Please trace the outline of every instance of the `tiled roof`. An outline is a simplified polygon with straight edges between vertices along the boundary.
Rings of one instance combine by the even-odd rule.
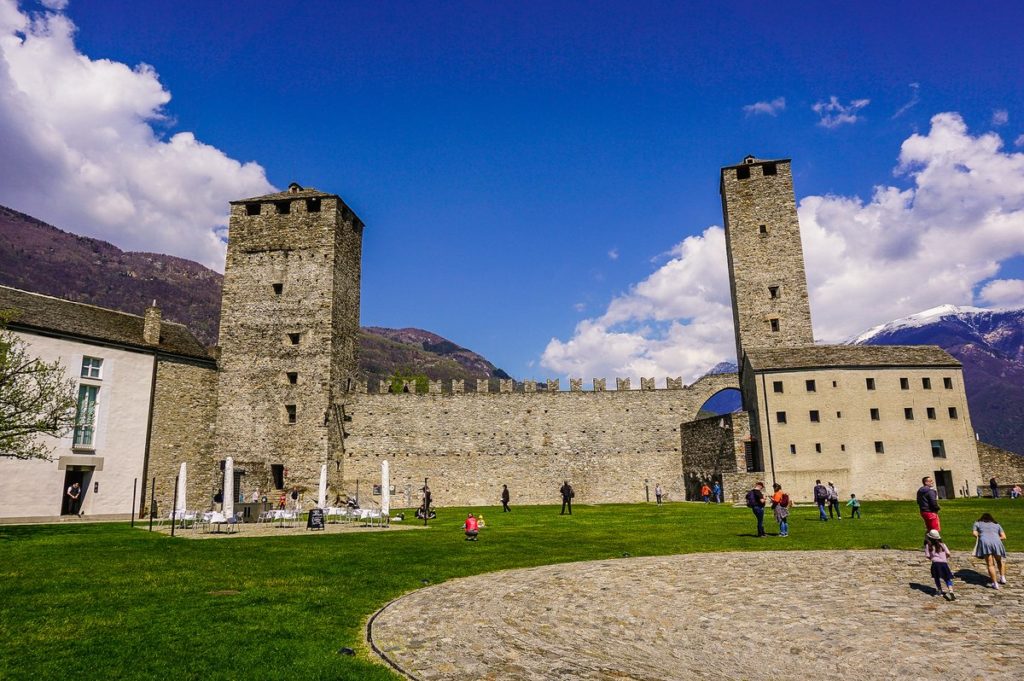
[[[848,345],[814,345],[772,349],[753,349],[745,351],[746,357],[755,371],[813,368],[840,367],[920,367],[925,366],[948,367],[960,367],[961,363],[940,347],[931,345],[913,346],[873,345],[858,346]]]
[[[787,158],[775,159],[762,159],[748,156],[740,163],[733,165],[721,167],[721,171],[738,168],[743,166],[758,165],[765,163],[790,163],[791,159]]]
[[[288,189],[284,191],[261,196],[230,201],[229,203],[233,204],[281,200],[309,198],[329,198],[327,197],[340,198],[335,194],[326,193],[313,188],[304,188],[294,183]]]
[[[144,318],[140,316],[7,287],[0,286],[0,310],[15,310],[15,316],[10,323],[11,328],[64,334],[86,340],[106,342],[152,350],[154,346],[148,345],[143,341]],[[164,353],[186,357],[212,360],[206,349],[184,325],[162,320],[160,339],[157,349]]]

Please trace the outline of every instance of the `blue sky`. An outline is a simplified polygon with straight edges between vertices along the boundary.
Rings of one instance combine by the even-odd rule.
[[[362,323],[430,329],[483,354],[516,377],[647,375],[692,377],[719,359],[730,359],[731,331],[723,326],[723,270],[710,226],[722,224],[717,170],[746,156],[791,157],[806,243],[811,282],[816,331],[823,340],[837,340],[889,319],[946,302],[962,305],[1024,305],[1024,246],[1011,236],[1024,208],[1022,72],[1021,5],[999,2],[981,11],[964,11],[961,3],[648,3],[207,3],[50,0],[49,6],[0,0],[0,25],[15,91],[32,89],[25,74],[63,73],[69,86],[47,98],[68,113],[49,124],[78,153],[73,173],[40,151],[38,179],[57,172],[68,190],[33,200],[14,181],[14,160],[2,160],[0,202],[125,248],[170,252],[217,265],[214,231],[228,200],[293,181],[338,193],[365,221]],[[945,260],[924,245],[884,254],[905,277],[871,293],[879,276],[852,264],[872,256],[850,227],[885,212],[873,229],[904,245],[936,224],[915,204],[928,192],[957,197],[941,167],[982,167],[978,183],[1006,182],[987,201],[933,237],[937,241],[989,239],[999,229],[1000,248]],[[84,211],[76,182],[96,167],[121,190]],[[0,96],[11,122],[0,134],[31,158],[37,138],[15,124],[31,110]],[[87,116],[67,91],[92,76],[76,74],[72,53],[88,61],[96,75]],[[162,201],[143,187],[149,155],[183,159],[153,177],[175,201]],[[95,139],[120,126],[142,140],[117,158]],[[871,200],[878,185],[916,192],[908,213]],[[53,17],[74,23],[61,47],[30,52],[28,46],[62,34]],[[946,272],[916,295],[894,295],[892,286],[915,286],[931,270]],[[850,319],[832,311],[854,290],[859,312]],[[922,148],[901,161],[901,147],[916,134]],[[703,285],[713,289],[680,306],[672,304]],[[140,210],[160,216],[140,229]],[[188,212],[174,207],[199,196]],[[950,215],[940,203],[931,215]],[[826,252],[839,237],[844,247]]]

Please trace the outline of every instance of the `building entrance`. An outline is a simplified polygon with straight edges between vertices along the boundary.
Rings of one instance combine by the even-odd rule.
[[[63,485],[60,491],[61,505],[61,515],[75,515],[81,512],[87,493],[92,473],[92,467],[78,466],[69,466],[66,471]],[[68,489],[76,482],[80,485],[80,491],[77,501],[72,500],[67,493]]]
[[[934,471],[933,476],[936,486],[936,490],[938,498],[943,499],[951,499],[955,497],[955,493],[951,471]]]

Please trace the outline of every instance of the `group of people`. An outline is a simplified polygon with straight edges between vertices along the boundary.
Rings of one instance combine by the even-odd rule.
[[[764,526],[764,517],[766,508],[770,502],[775,520],[779,527],[778,537],[787,537],[789,533],[789,525],[788,520],[793,503],[789,494],[785,492],[779,483],[773,483],[773,494],[769,497],[765,495],[765,484],[759,480],[746,495],[746,504],[754,513],[757,523],[757,537],[767,536]]]
[[[813,497],[819,511],[819,520],[824,522],[832,518],[842,521],[839,498],[839,491],[832,481],[828,481],[824,486],[819,478],[813,489]],[[851,494],[846,504],[850,509],[851,518],[861,518],[860,508],[861,504],[855,494]],[[829,512],[826,518],[826,507]]]
[[[972,534],[976,539],[973,556],[985,560],[989,581],[985,586],[997,590],[1006,584],[1006,551],[1003,543],[1006,539],[1006,534],[1002,527],[991,514],[986,512],[972,525]],[[950,601],[955,600],[953,573],[949,563],[952,556],[938,529],[928,529],[925,535],[924,553],[931,566],[931,575],[935,583],[937,593]]]
[[[700,493],[703,503],[711,503],[713,498],[714,503],[722,503],[722,488],[719,482],[715,481],[713,486],[709,486],[707,482],[703,483],[700,490]]]

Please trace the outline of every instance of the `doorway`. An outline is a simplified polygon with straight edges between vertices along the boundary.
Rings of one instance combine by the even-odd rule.
[[[73,515],[80,513],[84,507],[85,498],[88,492],[92,471],[92,467],[82,466],[69,466],[66,471],[63,485],[60,490],[61,508],[60,516]],[[72,507],[72,501],[67,494],[67,489],[77,482],[81,489],[77,503]]]
[[[951,499],[955,497],[954,485],[951,471],[938,470],[933,472],[933,479],[935,480],[937,496],[941,499]]]

